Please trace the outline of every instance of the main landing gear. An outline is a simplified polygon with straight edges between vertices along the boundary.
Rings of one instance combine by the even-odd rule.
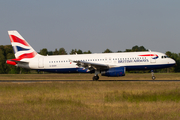
[[[155,71],[151,70],[152,78],[154,81],[156,77],[154,76],[154,72]]]
[[[99,80],[99,76],[97,75],[101,72],[97,70],[95,72],[95,77],[94,75],[92,79],[94,80],[92,81],[96,81]]]

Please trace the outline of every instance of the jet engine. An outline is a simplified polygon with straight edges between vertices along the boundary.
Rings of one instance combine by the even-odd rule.
[[[125,67],[114,67],[116,68],[111,68],[105,71],[101,71],[101,75],[103,76],[116,77],[121,76],[125,76],[125,71],[126,71]]]

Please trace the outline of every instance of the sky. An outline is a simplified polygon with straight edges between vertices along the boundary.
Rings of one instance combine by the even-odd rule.
[[[89,50],[94,53],[100,53],[107,49],[107,48],[114,52],[119,51],[125,51],[125,49],[131,49],[134,45],[142,46],[153,51],[163,52],[170,51],[176,53],[180,53],[180,6],[180,0],[0,0],[0,45],[11,45],[7,31],[10,30],[17,30],[37,52],[44,48],[48,48],[48,51],[53,51],[57,48],[58,49],[63,47],[69,54],[72,49],[80,49],[84,52]]]

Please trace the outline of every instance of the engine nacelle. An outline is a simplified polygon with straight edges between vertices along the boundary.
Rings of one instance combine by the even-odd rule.
[[[126,72],[125,67],[117,67],[115,68],[111,68],[106,71],[102,71],[101,74],[103,76],[116,77],[121,76],[125,76],[125,70]]]

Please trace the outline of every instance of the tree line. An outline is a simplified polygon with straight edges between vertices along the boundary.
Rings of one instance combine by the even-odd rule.
[[[38,73],[37,71],[30,70],[29,69],[21,68],[14,66],[6,64],[6,60],[15,58],[12,46],[10,45],[1,45],[0,48],[0,74],[26,74],[31,73]],[[175,60],[176,61],[176,65],[175,66],[170,68],[160,69],[156,70],[156,72],[180,72],[180,53],[173,53],[169,51],[168,50],[165,54],[169,57]],[[53,51],[48,51],[47,48],[44,48],[40,50],[39,54],[46,56],[49,55],[66,55],[68,54],[65,49],[63,48],[56,49]],[[134,46],[130,49],[126,49],[125,51],[115,51],[118,52],[132,52],[145,51],[149,51],[143,46],[136,46],[138,45]],[[72,49],[70,53],[69,54],[90,54],[93,53],[89,50],[87,51],[83,51],[79,49]],[[102,52],[103,53],[113,53],[114,51],[109,50],[111,49],[107,49]],[[129,71],[132,72],[151,72],[148,70],[144,71]]]
[[[30,70],[28,69],[18,67],[6,64],[6,60],[10,59],[14,59],[15,58],[12,46],[10,45],[4,45],[6,46],[0,45],[0,74],[17,74],[26,73],[30,73]]]
[[[64,48],[60,48],[59,51],[56,47],[55,51],[48,51],[47,48],[44,48],[40,50],[39,54],[47,56],[45,55],[67,55],[68,54],[65,50]],[[91,52],[89,49],[86,53],[86,51],[83,52],[82,50],[78,49],[79,50],[75,49],[72,49],[70,53],[68,53],[72,55],[73,54],[91,54]]]

